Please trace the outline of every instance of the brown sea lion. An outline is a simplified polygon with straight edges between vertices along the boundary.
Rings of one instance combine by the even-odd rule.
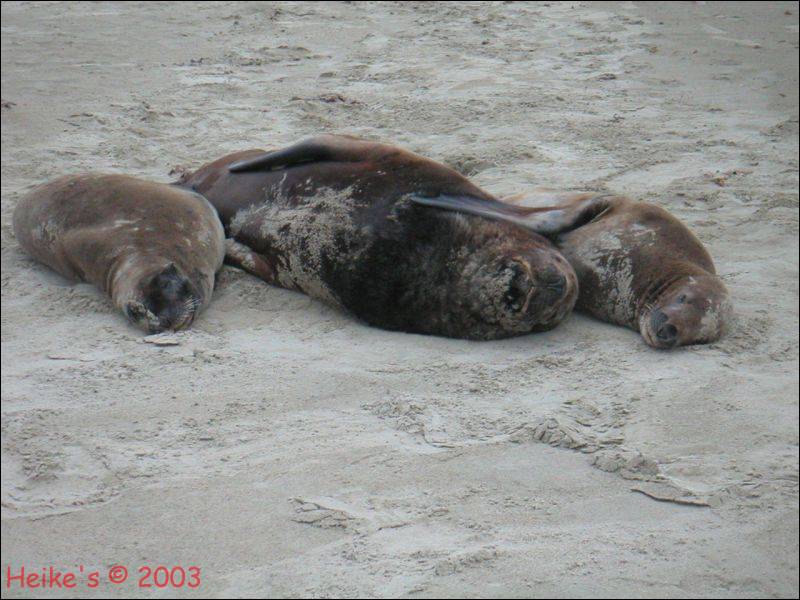
[[[729,295],[721,279],[717,276],[712,259],[700,241],[683,223],[659,206],[612,195],[584,194],[567,194],[555,199],[558,205],[549,207],[521,206],[529,203],[523,194],[510,201],[442,196],[413,198],[417,203],[510,222],[551,238],[576,270],[580,286],[577,308],[602,320],[638,330],[650,347],[663,348],[716,341],[725,331],[732,313]]]
[[[185,177],[181,183],[204,195],[217,209],[229,236],[227,260],[272,284],[302,292],[346,310],[368,324],[386,329],[480,340],[503,338],[553,328],[571,311],[577,296],[577,281],[573,269],[549,241],[513,225],[416,207],[407,197],[414,193],[452,193],[483,199],[493,199],[454,170],[394,146],[343,136],[323,135],[274,152],[251,150],[226,156]]]
[[[210,300],[216,271],[221,267],[224,256],[224,232],[215,210],[201,195],[169,185],[149,182],[122,175],[108,174],[84,174],[63,177],[38,187],[20,200],[13,214],[14,232],[19,243],[26,252],[68,279],[93,283],[109,295],[116,306],[134,323],[149,333],[187,328]]]

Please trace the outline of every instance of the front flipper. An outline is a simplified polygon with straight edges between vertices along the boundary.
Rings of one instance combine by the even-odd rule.
[[[481,216],[514,224],[543,235],[551,236],[570,231],[592,220],[611,205],[611,197],[602,195],[593,195],[587,198],[581,198],[574,202],[559,206],[529,207],[509,204],[495,200],[483,199],[470,196],[459,196],[443,195],[432,197],[412,195],[411,200],[417,204]]]
[[[271,263],[261,255],[257,253],[250,248],[228,237],[225,242],[226,246],[225,263],[239,268],[273,285],[277,285],[276,280],[277,273]]]
[[[229,172],[243,172],[257,170],[269,170],[288,167],[295,165],[312,162],[336,161],[341,162],[357,162],[366,159],[369,151],[377,146],[375,143],[339,135],[321,135],[300,142],[288,147],[234,163],[229,166]]]

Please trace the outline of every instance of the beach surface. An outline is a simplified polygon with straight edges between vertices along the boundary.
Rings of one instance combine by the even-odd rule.
[[[567,3],[2,3],[2,596],[7,597],[578,597],[796,597],[798,593],[798,6],[797,2]],[[535,188],[612,191],[659,204],[681,218],[706,244],[732,294],[737,316],[731,333],[717,343],[664,352],[648,348],[637,333],[574,314],[553,331],[497,342],[471,342],[381,331],[297,293],[272,287],[234,268],[223,268],[213,302],[190,331],[145,339],[92,286],[69,283],[23,255],[12,234],[11,214],[18,200],[35,185],[65,173],[113,171],[164,182],[233,150],[278,147],[321,132],[346,133],[394,143],[452,166],[500,197]],[[199,566],[199,588],[139,588],[139,568]],[[78,590],[23,588],[6,576],[50,567],[78,573]],[[110,584],[107,572],[117,564],[129,569],[127,581]],[[99,573],[99,587],[87,586],[91,572]]]

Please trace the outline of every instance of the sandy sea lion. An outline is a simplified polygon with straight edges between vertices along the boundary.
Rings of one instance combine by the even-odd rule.
[[[517,226],[417,207],[408,200],[408,194],[445,192],[489,199],[493,198],[450,168],[393,146],[327,134],[275,152],[252,150],[226,156],[185,177],[181,183],[204,195],[217,208],[229,236],[227,260],[270,283],[304,293],[344,309],[369,324],[386,329],[481,340],[501,338],[553,328],[570,312],[577,296],[577,280],[573,269],[546,238],[531,235]]]
[[[221,267],[224,256],[224,232],[215,210],[201,195],[169,185],[149,182],[126,176],[111,174],[84,174],[64,177],[38,187],[20,200],[14,212],[13,223],[16,239],[27,253],[69,279],[93,283],[109,295],[114,304],[135,324],[150,333],[187,328],[210,300],[216,271]]]
[[[514,223],[551,238],[576,270],[581,287],[576,307],[600,319],[639,331],[648,345],[659,348],[711,342],[723,335],[731,316],[732,308],[727,290],[715,271],[712,259],[700,241],[683,223],[659,206],[612,195],[584,194],[566,194],[556,199],[558,206],[540,207],[519,205],[529,204],[524,195],[503,201],[440,196],[431,198],[415,197],[414,202]]]

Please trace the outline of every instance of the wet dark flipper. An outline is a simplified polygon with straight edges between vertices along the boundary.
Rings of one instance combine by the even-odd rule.
[[[543,235],[551,236],[573,230],[591,220],[610,206],[611,197],[604,195],[592,196],[573,203],[559,206],[537,207],[528,207],[509,204],[495,200],[466,196],[441,195],[434,197],[412,195],[411,200],[417,204],[470,214],[512,223]]]
[[[228,167],[230,172],[242,172],[258,170],[272,170],[312,162],[338,161],[343,162],[355,162],[364,158],[370,143],[346,136],[332,135],[322,135],[305,140],[283,149],[265,153],[259,156],[233,163]]]

